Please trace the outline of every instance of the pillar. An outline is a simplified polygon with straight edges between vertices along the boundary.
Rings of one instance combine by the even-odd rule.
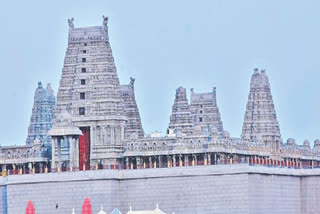
[[[127,169],[129,169],[129,158],[127,156],[125,160],[126,168]]]
[[[69,149],[70,165],[70,171],[73,171],[74,157],[73,140],[72,136],[70,136],[68,137],[69,145]]]
[[[173,167],[176,167],[176,157],[177,156],[173,155]]]
[[[2,165],[2,176],[7,176],[7,174],[6,165]]]
[[[16,174],[16,166],[17,165],[13,164],[12,165],[13,170],[12,168],[12,174]]]
[[[208,156],[208,160],[207,161],[210,166],[211,164],[211,154],[209,152]]]
[[[51,138],[52,146],[52,159],[51,168],[53,172],[55,168],[56,168],[55,159],[55,137],[53,137]]]
[[[62,171],[61,170],[61,138],[59,138],[61,137],[57,138],[58,150],[58,166],[57,169],[58,167],[58,172]]]
[[[29,175],[32,171],[32,163],[30,161],[28,164],[28,167]]]
[[[156,163],[156,157],[153,159],[155,160],[153,164],[153,168],[157,168]]]
[[[189,166],[189,159],[188,155],[183,156],[185,157],[184,160],[185,164],[183,165],[188,166]]]
[[[159,168],[161,168],[163,166],[162,161],[161,155],[158,156]]]
[[[204,154],[204,165],[207,165],[208,163],[208,159],[207,161],[208,154]]]
[[[75,141],[76,141],[75,144],[75,148],[76,146],[75,151],[75,159],[74,168],[75,166],[76,170],[79,170],[79,137],[77,137]]]
[[[130,165],[130,169],[133,169],[133,159],[134,158],[131,158],[131,162],[129,158]]]
[[[169,154],[167,157],[167,167],[170,168],[171,166],[171,162]]]
[[[43,173],[44,170],[43,169],[44,165],[41,161],[39,164],[39,172],[42,173]]]
[[[179,155],[179,166],[182,167],[183,166],[182,159],[182,155]]]
[[[149,168],[152,168],[152,157],[149,157]]]

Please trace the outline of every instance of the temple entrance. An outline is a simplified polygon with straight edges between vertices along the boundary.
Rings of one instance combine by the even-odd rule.
[[[86,170],[90,170],[90,127],[81,127],[80,130],[82,131],[83,135],[82,134],[79,138],[79,170],[82,171]]]

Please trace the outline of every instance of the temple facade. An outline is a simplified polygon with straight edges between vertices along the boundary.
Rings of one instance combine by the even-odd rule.
[[[159,133],[145,134],[143,129],[134,89],[135,79],[130,77],[130,84],[120,84],[109,39],[108,24],[108,17],[103,17],[101,26],[88,27],[74,27],[73,18],[69,20],[69,29],[68,42],[56,102],[54,93],[49,84],[45,90],[40,82],[35,93],[34,104],[25,146],[0,147],[0,162],[2,175],[13,174],[107,169],[134,169],[179,167],[201,165],[213,165],[243,163],[276,167],[311,168],[320,166],[320,141],[315,139],[313,147],[307,139],[302,145],[297,144],[292,137],[284,143],[282,139],[271,92],[269,80],[265,70],[254,69],[251,79],[248,99],[242,129],[242,135],[238,137],[231,137],[229,132],[225,130],[217,103],[215,86],[211,91],[204,93],[199,93],[191,89],[190,103],[187,94],[187,90],[181,86],[177,88],[168,127],[166,133],[163,137]]]

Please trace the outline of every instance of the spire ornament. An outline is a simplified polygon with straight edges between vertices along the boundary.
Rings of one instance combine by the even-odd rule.
[[[69,29],[74,29],[74,23],[73,25],[74,18],[73,17],[70,19],[68,19]]]
[[[108,17],[105,17],[103,14],[102,19],[103,17],[102,29],[107,32],[108,30],[108,25],[107,27],[108,23]]]

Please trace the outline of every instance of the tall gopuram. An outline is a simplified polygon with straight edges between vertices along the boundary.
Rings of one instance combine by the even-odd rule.
[[[57,96],[57,104],[55,112],[55,117],[59,117],[59,114],[65,110],[71,115],[72,125],[80,128],[83,134],[79,140],[79,164],[80,170],[97,168],[99,166],[107,166],[119,163],[123,149],[123,140],[125,136],[125,126],[127,120],[123,108],[123,102],[120,91],[120,86],[113,57],[108,35],[108,17],[103,17],[102,26],[75,28],[73,22],[73,18],[68,20],[69,24],[69,31],[68,44],[63,67],[59,90]]]
[[[126,85],[121,85],[120,88],[121,96],[123,100],[124,104],[124,112],[127,119],[125,132],[125,136],[126,138],[135,137],[142,137],[144,136],[144,132],[142,126],[141,120],[138,108],[135,97],[134,89],[134,85],[135,79],[131,77],[130,80],[130,84]]]
[[[28,135],[26,141],[26,145],[32,145],[35,139],[37,138],[46,146],[50,146],[51,142],[51,138],[47,134],[48,130],[50,130],[52,126],[52,120],[55,106],[56,102],[54,92],[51,87],[50,83],[48,83],[46,88],[43,88],[42,82],[38,82],[38,86],[35,92],[34,98],[34,102],[31,115],[30,122],[28,129]]]
[[[251,78],[250,89],[242,130],[242,138],[253,141],[262,141],[265,145],[270,147],[274,150],[278,150],[282,143],[280,132],[279,124],[277,120],[276,113],[271,93],[268,77],[265,70],[261,70],[260,73],[258,69],[254,69],[254,73]]]
[[[212,91],[213,92],[203,93],[195,93],[193,89],[191,89],[191,101],[190,108],[192,115],[193,121],[195,126],[200,128],[202,133],[206,133],[217,132],[221,138],[223,135],[223,123],[222,123],[220,114],[216,99],[216,88],[214,87]]]
[[[172,113],[170,117],[170,121],[168,131],[167,129],[167,134],[176,133],[180,131],[185,134],[189,135],[193,133],[193,129],[194,127],[191,113],[189,104],[187,99],[186,90],[186,89],[180,86],[176,91],[176,93],[174,103],[172,107]]]

